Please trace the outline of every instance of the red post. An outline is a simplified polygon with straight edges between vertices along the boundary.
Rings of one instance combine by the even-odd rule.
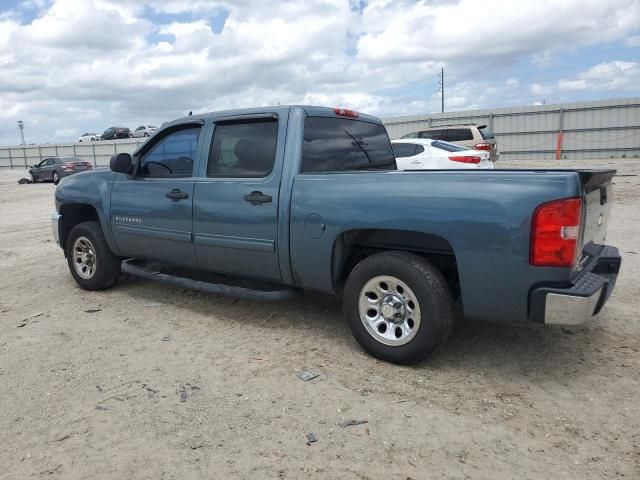
[[[556,154],[556,160],[560,160],[561,158],[562,151],[563,137],[563,132],[559,131],[557,135]]]

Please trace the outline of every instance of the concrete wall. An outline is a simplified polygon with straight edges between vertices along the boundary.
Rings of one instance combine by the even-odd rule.
[[[574,159],[595,159],[615,157],[640,157],[640,97],[628,99],[509,108],[387,118],[383,119],[392,139],[399,138],[405,134],[432,126],[469,123],[489,125],[496,135],[502,158],[507,160],[532,159],[555,159],[558,143],[558,133],[562,130],[562,141],[561,158]]]
[[[640,157],[640,98],[629,99],[483,110],[385,118],[384,122],[392,139],[398,138],[407,133],[437,125],[472,123],[489,125],[496,135],[502,159],[509,160],[555,159],[558,143],[558,133],[562,131],[562,141],[561,158],[572,159],[598,159],[616,157]],[[0,168],[25,168],[49,156],[73,155],[92,162],[96,166],[108,166],[109,159],[115,153],[132,152],[146,140],[142,138],[84,143],[51,144],[0,147]]]
[[[145,142],[146,138],[128,139],[91,142],[56,144],[50,144],[0,147],[0,168],[24,168],[37,163],[42,159],[53,156],[75,156],[91,162],[96,166],[107,167],[112,154],[126,152],[131,153],[140,145]]]

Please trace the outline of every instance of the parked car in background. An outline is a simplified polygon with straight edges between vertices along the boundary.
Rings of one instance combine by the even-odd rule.
[[[101,135],[102,140],[109,140],[125,138],[129,138],[131,132],[129,128],[123,127],[110,127],[103,132],[102,137]]]
[[[78,141],[80,142],[84,142],[95,141],[100,139],[100,135],[96,133],[84,133],[79,137]]]
[[[141,137],[148,137],[154,133],[157,129],[157,127],[153,126],[139,126],[134,130],[130,132],[129,136],[130,138]]]
[[[467,147],[468,149],[481,150],[489,152],[493,162],[497,161],[499,157],[497,142],[494,134],[486,125],[466,124],[460,125],[444,125],[436,126],[404,135],[402,139],[424,138],[434,140],[441,140],[458,144]]]
[[[398,170],[454,169],[474,169],[478,168],[493,169],[494,165],[490,158],[490,153],[486,151],[476,150],[440,140],[424,139],[402,139],[392,141],[392,146],[396,160]]]
[[[93,168],[91,163],[80,158],[71,156],[69,157],[52,157],[46,158],[36,165],[33,166],[29,171],[32,181],[35,183],[42,181],[51,181],[57,185],[61,178],[84,171],[90,170]]]

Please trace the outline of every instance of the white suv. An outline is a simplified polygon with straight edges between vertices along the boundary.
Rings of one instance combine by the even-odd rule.
[[[461,145],[470,149],[488,151],[493,162],[498,160],[499,154],[496,140],[494,134],[486,125],[466,124],[458,125],[441,125],[410,133],[401,137],[402,139],[421,138],[425,138],[435,140],[441,140]]]

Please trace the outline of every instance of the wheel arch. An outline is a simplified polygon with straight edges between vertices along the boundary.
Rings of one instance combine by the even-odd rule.
[[[351,270],[361,261],[368,256],[384,251],[400,251],[413,252],[426,258],[443,274],[456,298],[460,296],[459,273],[455,252],[450,242],[439,235],[408,230],[390,229],[355,229],[343,232],[335,239],[332,251],[332,277],[333,289],[337,291],[341,290]]]
[[[97,221],[102,225],[97,209],[91,205],[83,203],[69,203],[61,206],[59,212],[61,214],[60,229],[60,244],[64,250],[68,236],[74,226],[85,221]]]

